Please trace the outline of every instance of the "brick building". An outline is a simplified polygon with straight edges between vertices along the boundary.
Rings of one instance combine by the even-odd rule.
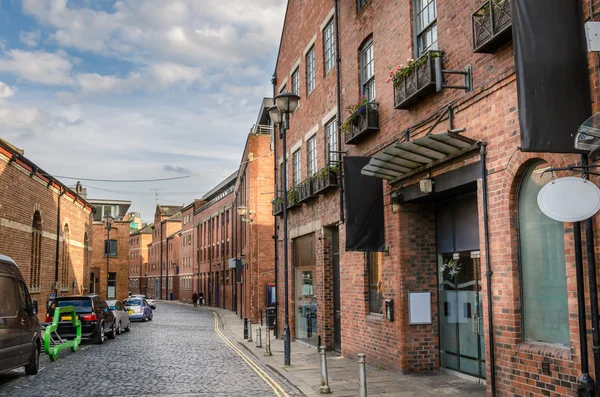
[[[130,266],[129,271],[129,290],[134,294],[142,294],[146,295],[148,287],[147,277],[148,267],[148,244],[150,244],[152,240],[152,226],[146,226],[138,230],[131,232],[129,239]]]
[[[230,176],[204,195],[201,199],[205,203],[194,210],[193,221],[196,231],[196,239],[192,238],[196,247],[199,263],[199,277],[192,289],[203,293],[204,299],[207,305],[225,308],[232,308],[234,302],[232,298],[234,294],[234,271],[229,268],[229,259],[232,255],[232,222],[231,217],[236,215],[232,207],[233,199],[233,193],[237,172]]]
[[[278,182],[283,159],[288,159],[288,185],[289,197],[289,305],[292,337],[314,344],[320,335],[324,344],[351,358],[366,352],[368,362],[407,373],[443,370],[487,384],[489,395],[575,395],[581,360],[577,306],[573,228],[580,225],[558,223],[543,215],[537,206],[537,192],[552,178],[544,169],[578,164],[581,156],[571,153],[576,126],[566,134],[571,146],[551,152],[523,147],[525,114],[518,112],[528,96],[521,90],[528,82],[518,79],[519,68],[510,34],[515,0],[449,2],[421,0],[399,2],[371,1],[316,1],[289,1],[274,78],[274,93],[293,91],[301,96],[299,109],[291,116],[286,157],[282,155],[281,139],[276,140]],[[570,7],[562,16],[581,25],[594,6],[583,0],[583,8],[554,1],[551,8]],[[282,223],[278,215],[278,293],[283,303]],[[589,56],[590,86],[598,88],[597,59]],[[334,147],[348,151],[343,159],[343,179],[337,180],[331,174],[341,174]],[[548,18],[552,13],[533,13],[526,18]],[[283,304],[278,305],[279,325],[283,325]],[[325,184],[332,187],[326,194],[315,190]],[[592,108],[598,110],[597,94],[594,90]],[[277,195],[273,213],[281,214]],[[561,68],[563,63],[553,58],[552,67]],[[581,44],[574,34],[573,47]],[[567,101],[558,101],[568,110]]]
[[[180,212],[182,207],[176,206],[164,206],[159,204],[156,208],[154,223],[148,226],[152,231],[152,239],[148,246],[147,296],[159,299],[166,299],[166,292],[167,288],[166,279],[168,271],[166,264],[167,252],[166,241],[167,237],[179,231],[181,226],[181,221]]]
[[[235,236],[233,254],[238,261],[237,274],[236,308],[242,317],[251,319],[255,323],[260,322],[261,314],[268,307],[275,305],[275,279],[273,233],[273,219],[271,201],[274,184],[273,173],[273,152],[271,147],[272,129],[269,125],[268,108],[273,105],[271,98],[264,98],[257,121],[248,135],[235,184],[233,211]],[[237,208],[244,208],[246,212],[244,216],[239,216]]]
[[[116,299],[121,300],[125,299],[128,295],[129,289],[129,268],[130,264],[129,251],[129,238],[130,232],[129,225],[129,221],[114,220],[110,228],[110,235],[107,229],[105,223],[95,221],[92,226],[92,253],[90,269],[90,292],[94,292],[108,300]]]
[[[183,208],[181,212],[182,220],[180,244],[179,265],[178,271],[179,277],[179,295],[178,299],[184,302],[191,302],[194,292],[198,292],[198,267],[197,228],[194,222],[194,212],[196,208],[199,208],[206,203],[201,200],[197,200]]]
[[[23,151],[0,139],[0,253],[11,257],[18,265],[27,283],[32,298],[39,302],[39,318],[44,319],[46,312],[46,303],[56,287],[59,295],[88,293],[89,277],[89,269],[91,258],[92,214],[93,206],[75,192],[43,170],[25,156]]]

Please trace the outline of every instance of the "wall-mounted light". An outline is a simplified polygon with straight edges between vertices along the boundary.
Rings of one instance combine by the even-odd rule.
[[[245,206],[238,206],[237,210],[238,214],[240,217],[241,222],[252,223],[256,214],[252,211],[248,210],[249,209]]]
[[[421,192],[427,194],[429,194],[433,192],[433,180],[429,179],[424,179],[419,181],[419,187]]]

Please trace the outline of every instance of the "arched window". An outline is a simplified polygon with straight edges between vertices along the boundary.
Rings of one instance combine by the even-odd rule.
[[[542,187],[551,180],[552,176],[548,173],[541,175],[544,169],[548,168],[548,164],[540,161],[534,164],[526,171],[519,189],[518,204],[521,280],[522,308],[524,340],[529,341],[553,343],[568,345],[570,340],[569,331],[569,315],[568,310],[564,234],[563,224],[549,218],[540,211],[537,202],[537,196]]]
[[[69,242],[70,238],[69,233],[69,228],[68,224],[65,224],[63,232],[63,241],[62,248],[63,246],[62,252],[63,256],[62,256],[61,279],[61,284],[62,290],[69,290],[69,269],[70,263]]]
[[[30,289],[34,291],[39,290],[40,288],[41,260],[42,227],[41,222],[41,217],[39,211],[34,212],[32,227],[32,237],[31,254],[30,277]]]

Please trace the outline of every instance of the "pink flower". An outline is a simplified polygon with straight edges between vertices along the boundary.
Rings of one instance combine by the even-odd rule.
[[[389,83],[391,80],[391,78],[387,78],[386,83]]]
[[[400,65],[397,65],[395,71],[397,72],[401,69]]]

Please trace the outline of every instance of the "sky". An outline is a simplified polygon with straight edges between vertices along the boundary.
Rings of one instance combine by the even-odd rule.
[[[145,222],[152,222],[158,193],[159,203],[166,205],[183,205],[201,196],[238,168],[247,134],[257,118],[262,98],[272,94],[270,80],[274,70],[285,10],[286,0],[0,0],[0,136],[25,151],[25,156],[70,187],[77,181],[63,177],[124,180],[170,178],[187,175],[194,177],[165,182],[125,183],[82,181],[89,197],[132,201],[131,211],[140,212]]]

